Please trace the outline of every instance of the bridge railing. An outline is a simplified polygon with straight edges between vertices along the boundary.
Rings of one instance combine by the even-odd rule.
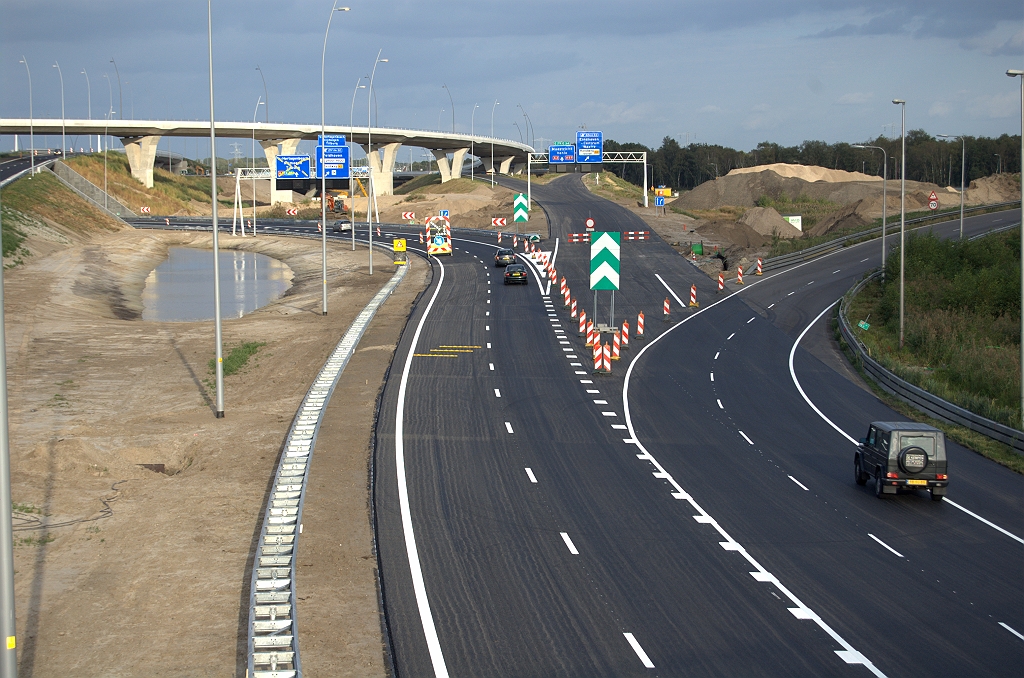
[[[880,277],[882,271],[876,271],[848,291],[841,301],[838,312],[838,322],[841,335],[854,354],[855,360],[872,379],[885,391],[894,395],[934,419],[964,427],[1009,446],[1018,453],[1024,453],[1024,432],[978,415],[930,393],[900,378],[871,357],[867,349],[856,336],[849,324],[846,315],[849,303],[867,284]]]

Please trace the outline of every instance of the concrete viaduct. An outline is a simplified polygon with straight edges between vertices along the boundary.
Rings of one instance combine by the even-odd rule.
[[[527,156],[534,148],[511,140],[461,134],[391,128],[371,128],[372,150],[368,145],[367,128],[328,125],[325,132],[345,135],[349,141],[360,146],[369,158],[375,191],[379,196],[393,193],[393,172],[398,150],[404,145],[429,149],[436,158],[443,183],[461,177],[464,159],[473,145],[487,172],[491,171],[491,144],[496,172],[506,174],[525,166]],[[0,119],[0,134],[28,135],[30,130],[39,135],[74,135],[111,135],[121,138],[133,176],[148,188],[153,187],[153,167],[158,143],[163,136],[198,138],[209,137],[209,123],[202,121],[116,121],[68,119]],[[255,139],[263,149],[269,166],[274,168],[276,156],[293,154],[302,140],[316,140],[321,132],[320,125],[237,122],[216,122],[217,138]],[[289,201],[291,192],[277,190],[276,181],[272,179],[271,204]]]

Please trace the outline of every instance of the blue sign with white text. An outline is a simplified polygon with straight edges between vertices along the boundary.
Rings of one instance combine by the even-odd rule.
[[[310,179],[310,157],[307,155],[277,155],[275,163],[276,167],[275,175],[277,179]]]
[[[665,197],[663,196],[656,196],[655,199],[655,206],[658,207],[664,207],[665,205]]]
[[[329,134],[325,136],[321,135],[318,135],[318,145],[321,146],[333,147],[346,146],[346,137],[343,135],[335,135]]]
[[[603,132],[597,131],[577,130],[576,135],[577,162],[582,163],[601,163],[603,155]]]
[[[318,167],[317,179],[346,179],[350,178],[349,160],[349,146],[326,146],[326,154],[323,147],[317,146],[316,151],[317,169]],[[322,166],[325,176],[319,170]]]
[[[549,146],[549,155],[548,162],[551,164],[570,164],[576,162],[576,147],[572,144],[557,144]]]

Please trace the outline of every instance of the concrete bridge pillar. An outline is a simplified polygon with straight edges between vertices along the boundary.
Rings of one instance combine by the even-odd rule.
[[[509,156],[501,159],[499,169],[499,173],[504,174],[509,174],[512,163],[514,159],[514,156]]]
[[[367,155],[372,174],[374,193],[378,195],[392,195],[394,188],[393,177],[394,167],[398,149],[402,147],[400,143],[391,143],[374,147],[372,151],[363,144],[362,147]],[[379,152],[383,148],[383,155]]]
[[[456,150],[453,154],[450,164],[445,150],[431,150],[431,151],[437,162],[441,178],[441,182],[445,183],[453,179],[461,178],[462,174],[462,170],[465,158],[470,149],[468,148],[462,148]]]
[[[292,202],[292,191],[278,190],[276,176],[274,172],[276,165],[276,158],[279,154],[284,155],[293,155],[302,139],[295,138],[291,139],[267,140],[260,141],[271,171],[271,205]]]
[[[144,137],[120,137],[125,150],[132,176],[147,188],[152,188],[154,184],[153,171],[157,148],[161,136],[146,136]]]

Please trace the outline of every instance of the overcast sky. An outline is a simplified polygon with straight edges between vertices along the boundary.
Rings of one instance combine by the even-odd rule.
[[[519,103],[531,118],[538,149],[553,140],[572,139],[578,127],[604,131],[606,138],[658,146],[664,136],[749,149],[765,139],[787,145],[811,139],[859,142],[899,127],[899,110],[890,99],[907,99],[907,128],[939,133],[997,136],[1020,131],[1020,82],[1005,75],[1006,68],[1024,68],[1024,4],[1019,0],[847,0],[640,0],[612,2],[601,0],[338,0],[352,11],[335,14],[326,50],[326,122],[348,125],[354,85],[371,71],[378,49],[389,62],[378,66],[374,83],[381,125],[451,131],[452,109],[445,83],[454,99],[455,130],[469,132],[475,103],[475,131],[489,134],[494,100],[494,136],[518,139],[528,131]],[[92,118],[102,118],[110,107],[109,78],[115,115],[138,119],[209,119],[206,2],[191,0],[166,2],[107,0],[4,0],[0,5],[0,116],[28,117],[28,84],[22,55],[32,69],[34,116],[60,118],[59,61],[64,77],[66,116],[88,117],[85,69],[92,84]],[[331,2],[323,0],[213,0],[213,32],[217,119],[249,121],[264,89],[257,63],[265,74],[271,121],[318,124],[320,117],[320,58]],[[355,124],[367,124],[367,90],[358,90]],[[111,57],[120,71],[121,97]]]

